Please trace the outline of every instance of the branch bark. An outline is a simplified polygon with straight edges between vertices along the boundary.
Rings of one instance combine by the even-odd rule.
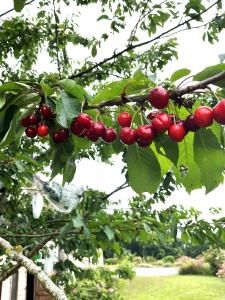
[[[10,243],[6,240],[0,237],[0,247],[4,249],[12,259],[13,260],[19,263],[20,265],[25,267],[28,271],[30,273],[37,277],[37,278],[44,288],[57,300],[68,300],[63,290],[62,290],[55,285],[47,275],[43,272],[41,268],[37,266],[34,262],[22,254],[20,253],[15,252],[13,248]]]
[[[198,18],[204,14],[217,4],[221,2],[221,0],[218,0],[200,13],[196,15],[181,23],[180,22],[175,26],[171,28],[151,39],[147,41],[135,44],[136,45],[129,45],[124,49],[103,60],[89,68],[79,73],[70,75],[69,78],[70,79],[81,77],[85,74],[92,72],[95,69],[99,67],[112,60],[121,56],[125,53],[129,51],[149,44],[165,36],[175,30],[183,26],[188,24],[192,21]]]
[[[202,89],[206,89],[209,85],[222,80],[225,80],[225,71],[218,74],[208,78],[204,80],[188,86],[169,91],[171,99],[175,99],[182,96],[186,94],[190,94],[197,90]],[[97,109],[101,110],[105,107],[118,106],[123,105],[127,103],[137,103],[142,104],[146,101],[148,100],[148,95],[144,95],[140,96],[122,97],[115,99],[111,99],[103,102],[98,105],[92,105],[90,104],[84,105],[84,110],[93,109]]]

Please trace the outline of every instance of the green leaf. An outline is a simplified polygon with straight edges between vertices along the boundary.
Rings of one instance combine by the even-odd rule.
[[[16,12],[18,12],[22,11],[23,7],[24,8],[26,1],[27,0],[14,0],[14,8]]]
[[[88,95],[86,91],[79,85],[73,80],[69,79],[65,79],[58,82],[59,85],[69,94],[78,99],[82,101],[85,100],[85,96],[88,100]]]
[[[106,14],[102,15],[96,20],[99,21],[103,19],[108,20],[110,20],[108,16],[109,15],[104,15]]]
[[[201,173],[201,180],[202,184],[206,189],[206,193],[208,193],[217,187],[221,183],[223,183],[224,179],[223,173],[225,168],[225,153],[218,141],[216,137],[210,129],[201,129],[195,134],[194,141],[194,158],[197,165]]]
[[[0,94],[0,109],[4,106],[6,101],[5,96],[4,94]]]
[[[40,83],[41,88],[44,94],[44,95],[48,97],[49,96],[53,93],[53,89],[47,84],[42,80]]]
[[[181,234],[181,239],[184,243],[188,243],[189,239],[189,237],[186,231],[183,231],[182,236]]]
[[[184,69],[180,69],[174,72],[171,76],[170,80],[173,82],[174,82],[182,78],[183,77],[184,77],[190,74],[191,71],[189,69],[183,68]]]
[[[110,241],[111,240],[114,238],[114,232],[106,225],[104,228],[104,232]]]
[[[92,57],[95,57],[97,54],[97,49],[96,45],[93,45],[91,52]]]
[[[69,183],[73,180],[76,170],[75,158],[73,156],[72,158],[68,158],[66,162],[66,164],[63,170],[63,186],[66,182]]]
[[[193,80],[196,81],[201,81],[225,71],[225,64],[219,64],[211,66],[210,66],[206,68],[200,72],[193,76]],[[225,81],[223,80],[215,82],[212,84],[223,88],[225,87]]]
[[[19,90],[27,88],[29,88],[29,86],[23,83],[11,82],[9,83],[7,83],[0,86],[0,92],[4,92],[8,91]]]
[[[83,220],[82,216],[79,215],[74,218],[72,218],[73,226],[76,228],[82,227],[86,224],[84,224],[84,220]]]
[[[158,135],[156,139],[155,140],[155,146],[157,150],[158,153],[165,156],[176,166],[178,161],[179,153],[178,144],[171,140],[166,134],[161,134],[163,135]]]
[[[81,102],[77,99],[70,96],[65,92],[62,91],[61,94],[61,98],[57,100],[56,105],[57,120],[60,125],[67,128],[71,125],[70,124],[75,117],[81,112]]]
[[[128,147],[127,153],[127,157],[128,173],[130,184],[134,191],[140,194],[144,192],[154,193],[157,189],[160,183],[161,179],[161,171],[159,163],[153,151],[149,148],[142,148],[135,146],[137,145],[133,145]]]

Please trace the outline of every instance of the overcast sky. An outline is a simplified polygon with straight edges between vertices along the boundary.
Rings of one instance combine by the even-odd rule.
[[[178,49],[179,59],[168,64],[164,71],[160,76],[162,79],[172,74],[175,70],[185,67],[192,70],[193,74],[208,66],[219,63],[218,55],[225,53],[224,45],[225,37],[225,30],[220,36],[219,42],[213,45],[203,42],[201,38],[201,34],[199,29],[193,29],[195,30],[183,32],[177,35],[179,45]],[[95,161],[84,159],[78,164],[76,174],[74,181],[78,185],[86,186],[108,192],[112,191],[118,186],[122,184],[125,180],[121,173],[122,164],[119,157],[115,157],[113,166]],[[221,185],[217,189],[205,196],[203,189],[194,191],[189,195],[182,189],[177,190],[168,200],[166,205],[171,205],[172,203],[181,204],[186,207],[192,206],[202,211],[206,218],[208,215],[208,209],[213,206],[223,208],[223,214],[225,209],[225,185]],[[102,33],[102,22],[95,22],[99,14],[99,10],[93,4],[87,8],[86,6],[81,16],[77,17],[77,22],[82,33],[88,36],[97,35]],[[127,38],[128,30],[108,42],[101,50],[98,56],[99,61],[112,54],[112,47],[115,47],[116,40],[118,50],[122,48],[123,42]],[[49,71],[55,71],[56,67],[50,64],[47,55],[43,53],[37,65],[38,71],[46,70],[46,65]],[[126,200],[134,194],[131,189],[126,189],[113,196],[114,199],[122,198],[126,207]],[[7,0],[0,4],[0,13],[1,13],[13,7],[13,0]],[[85,57],[87,52],[80,48],[75,51],[72,46],[69,50],[71,54],[79,58]],[[35,5],[31,4],[26,10],[31,16],[35,10]],[[131,29],[135,21],[135,15],[128,20],[128,28]],[[65,17],[71,12],[71,8],[65,8],[63,12],[63,17]],[[145,40],[145,35],[142,40]]]

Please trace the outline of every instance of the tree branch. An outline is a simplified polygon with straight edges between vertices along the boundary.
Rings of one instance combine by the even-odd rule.
[[[1,14],[0,13],[0,18],[8,14],[9,13],[13,12],[14,10],[14,8],[13,8],[9,10]],[[37,0],[32,0],[30,1],[26,3],[25,2],[25,6],[29,5],[35,1]]]
[[[58,43],[59,45],[59,36],[58,32],[59,30],[58,26],[59,22],[59,18],[56,12],[55,0],[53,0],[53,11],[55,22],[55,45],[56,51],[57,67],[58,71],[60,79],[61,79],[61,68],[60,63],[59,48]]]
[[[53,236],[49,236],[41,242],[36,245],[28,254],[27,257],[30,258],[31,258],[40,250],[51,240]],[[0,279],[0,284],[5,280],[16,272],[21,266],[20,264],[16,264],[8,270],[1,274]]]
[[[112,60],[113,60],[118,57],[131,50],[144,46],[153,42],[172,32],[172,31],[185,25],[198,18],[204,14],[209,10],[220,2],[222,1],[220,0],[217,1],[207,8],[200,13],[177,25],[160,34],[153,38],[147,41],[143,42],[133,45],[129,45],[124,49],[103,60],[91,67],[83,71],[76,74],[73,74],[69,76],[69,79],[77,78],[78,77],[82,77],[84,74],[89,73],[93,70]]]
[[[209,85],[222,80],[225,80],[225,71],[218,74],[208,78],[195,84],[169,91],[171,99],[175,99],[182,96],[186,94],[190,94],[195,91],[200,89],[204,89],[208,88],[208,84]],[[85,110],[94,109],[98,109],[100,110],[105,107],[118,106],[123,105],[127,103],[137,103],[142,104],[146,101],[148,100],[148,95],[143,95],[141,96],[122,97],[115,99],[111,99],[103,102],[98,105],[92,105],[90,104],[84,105],[83,109]]]
[[[37,266],[34,262],[22,254],[15,251],[11,245],[8,241],[0,237],[0,247],[4,249],[7,255],[13,260],[17,262],[22,266],[23,266],[27,269],[29,273],[33,274],[39,281],[46,290],[57,300],[68,300],[63,290],[62,290],[55,285],[47,275],[43,272],[41,268]]]

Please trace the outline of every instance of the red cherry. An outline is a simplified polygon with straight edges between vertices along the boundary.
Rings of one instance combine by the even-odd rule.
[[[115,130],[112,128],[107,128],[105,131],[105,133],[103,137],[103,140],[107,143],[113,142],[116,138],[117,135]]]
[[[89,129],[91,127],[92,123],[92,118],[88,115],[84,113],[81,113],[80,116],[79,114],[75,120],[80,128],[85,129]]]
[[[41,124],[37,129],[37,135],[41,137],[44,137],[48,135],[49,131],[49,127],[47,125],[43,124]]]
[[[152,120],[160,113],[158,112],[151,112],[147,115],[147,119]]]
[[[37,135],[37,129],[33,127],[30,126],[25,129],[25,133],[28,137],[33,138]]]
[[[137,139],[137,141],[136,141],[139,146],[144,148],[149,146],[150,145],[152,141],[148,141],[148,142]]]
[[[168,135],[169,135],[171,139],[177,142],[179,142],[183,140],[186,134],[186,130],[185,129],[181,123],[177,123],[179,124],[172,124],[169,129],[168,131]]]
[[[33,115],[29,115],[27,121],[29,125],[36,125],[38,121],[37,117],[35,116],[37,115],[31,114]]]
[[[86,136],[89,140],[93,142],[97,142],[99,138],[98,134],[97,136],[94,130],[93,131],[92,127],[87,131]]]
[[[94,132],[96,136],[101,137],[103,137],[105,134],[106,129],[105,125],[101,122],[97,121],[98,122],[93,122],[93,123],[90,129]]]
[[[72,122],[70,126],[71,132],[76,135],[81,135],[85,129],[80,127],[76,120]]]
[[[69,135],[69,131],[66,129],[63,129],[59,130],[60,131],[54,133],[52,136],[53,141],[56,143],[64,142],[64,141],[68,139]]]
[[[202,127],[206,127],[210,126],[213,122],[213,111],[210,107],[204,106],[200,106],[202,107],[197,108],[195,112],[194,113],[194,121],[197,126]]]
[[[225,125],[225,99],[221,100],[213,109],[213,117],[217,123],[221,124]]]
[[[155,132],[154,131],[150,125],[143,125],[139,126],[136,130],[136,135],[137,139],[142,141],[143,142],[149,142],[153,140],[155,136]]]
[[[168,105],[169,101],[169,95],[167,90],[160,86],[150,91],[149,96],[149,101],[153,107],[154,107],[158,109],[162,109],[166,107]]]
[[[125,144],[130,145],[135,143],[136,141],[136,134],[135,130],[134,130],[129,127],[125,127],[120,130],[120,140]]]
[[[88,131],[88,129],[85,129],[81,132],[83,133],[78,134],[79,137],[85,137]]]
[[[26,116],[21,119],[21,123],[23,127],[28,127],[29,125],[28,117],[29,119],[30,115],[29,115]]]
[[[52,110],[49,106],[45,105],[44,105],[40,108],[40,112],[43,117],[47,118],[51,118],[52,116]]]
[[[159,113],[152,121],[152,127],[157,133],[161,133],[166,131],[167,130],[168,130],[171,125],[171,116],[166,113]]]
[[[187,132],[188,131],[195,132],[199,130],[200,129],[196,124],[194,120],[194,116],[192,115],[191,115],[187,117],[183,123],[183,125]]]
[[[118,122],[121,127],[130,127],[132,119],[132,115],[131,115],[127,112],[123,112],[119,114],[118,117]]]

